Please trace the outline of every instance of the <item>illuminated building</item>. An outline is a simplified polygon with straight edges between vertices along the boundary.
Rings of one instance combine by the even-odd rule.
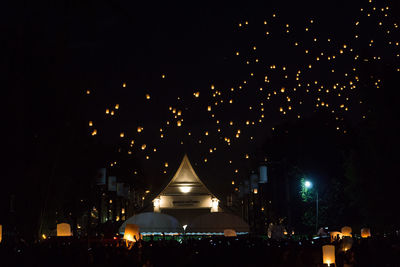
[[[175,217],[183,224],[188,224],[191,219],[199,215],[212,212],[223,212],[219,205],[219,199],[214,195],[210,191],[199,178],[193,168],[186,154],[185,155],[176,173],[166,187],[153,200],[153,205],[154,211],[171,215]]]

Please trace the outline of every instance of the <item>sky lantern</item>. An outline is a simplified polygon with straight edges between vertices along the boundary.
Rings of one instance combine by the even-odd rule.
[[[91,91],[90,93],[90,90],[86,90],[86,94],[89,95],[90,95]]]
[[[322,245],[323,255],[323,263],[328,265],[329,267],[330,265],[335,263],[335,246],[333,245],[324,245],[323,247]]]
[[[61,224],[57,224],[57,236],[72,236],[72,234],[70,224],[66,223],[59,223]]]
[[[2,226],[0,223],[0,244],[2,241]]]
[[[94,129],[91,134],[93,136],[97,135],[97,131],[98,130]]]
[[[137,127],[137,131],[138,133],[142,132],[143,128],[144,127],[139,126]]]
[[[148,94],[146,94],[146,99],[150,99],[150,95]]]
[[[345,227],[342,227],[341,231],[343,235],[343,236],[347,236],[351,237],[352,236],[351,232],[352,234],[352,228],[348,226],[343,226]]]
[[[235,230],[233,229],[224,229],[224,236],[227,237],[236,237],[237,235]]]
[[[351,237],[347,236],[343,237],[340,243],[340,249],[344,252],[345,252],[350,249],[352,248],[353,243],[353,239]]]
[[[89,121],[89,126],[93,126],[93,122],[91,121]]]
[[[124,136],[124,132],[121,132],[120,135],[121,138],[125,137]]]
[[[126,224],[124,234],[123,240],[124,239],[128,241],[135,242],[140,239],[139,226],[135,224]]]
[[[371,237],[370,228],[362,228],[361,231],[361,236],[362,238],[366,238]]]
[[[126,87],[126,83],[124,82],[122,85],[123,89],[124,88]]]
[[[146,144],[142,144],[141,149],[144,150],[146,149]]]

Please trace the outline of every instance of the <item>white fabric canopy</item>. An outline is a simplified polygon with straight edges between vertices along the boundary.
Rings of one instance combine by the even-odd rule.
[[[210,213],[196,217],[192,221],[188,226],[186,230],[187,233],[224,233],[224,229],[232,229],[238,232],[249,232],[249,225],[243,220],[239,217],[235,215],[223,212],[216,212],[214,213]]]
[[[129,218],[123,223],[119,229],[120,234],[123,234],[125,230],[126,224],[134,224],[138,225],[141,233],[150,233],[154,232],[161,233],[165,232],[166,233],[178,233],[184,231],[177,219],[172,216],[166,214],[150,212],[143,212],[145,213],[140,213]]]

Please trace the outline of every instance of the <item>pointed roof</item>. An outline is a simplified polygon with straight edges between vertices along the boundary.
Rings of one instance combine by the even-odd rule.
[[[180,188],[183,186],[187,186],[191,188],[189,195],[209,195],[214,196],[210,191],[203,183],[197,175],[192,166],[189,160],[187,155],[185,154],[179,167],[177,171],[171,180],[161,193],[157,197],[161,195],[181,195],[186,194],[181,192]]]

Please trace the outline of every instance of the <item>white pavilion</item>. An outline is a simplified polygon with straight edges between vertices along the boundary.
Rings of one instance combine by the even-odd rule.
[[[189,223],[194,217],[212,212],[222,212],[222,210],[219,206],[219,200],[210,191],[199,178],[193,168],[186,154],[185,155],[176,173],[166,187],[162,190],[160,194],[155,197],[153,201],[154,212],[159,212],[171,215],[175,217],[184,225]]]
[[[139,226],[143,234],[151,234],[163,232],[172,234],[177,233],[183,233],[187,227],[186,234],[224,234],[225,229],[230,229],[242,234],[250,232],[248,224],[239,217],[228,212],[223,211],[219,204],[219,199],[214,195],[210,191],[199,178],[195,172],[186,154],[177,171],[166,187],[153,199],[153,212],[140,213],[129,218],[120,226],[120,234],[124,231],[126,224],[135,224]]]

